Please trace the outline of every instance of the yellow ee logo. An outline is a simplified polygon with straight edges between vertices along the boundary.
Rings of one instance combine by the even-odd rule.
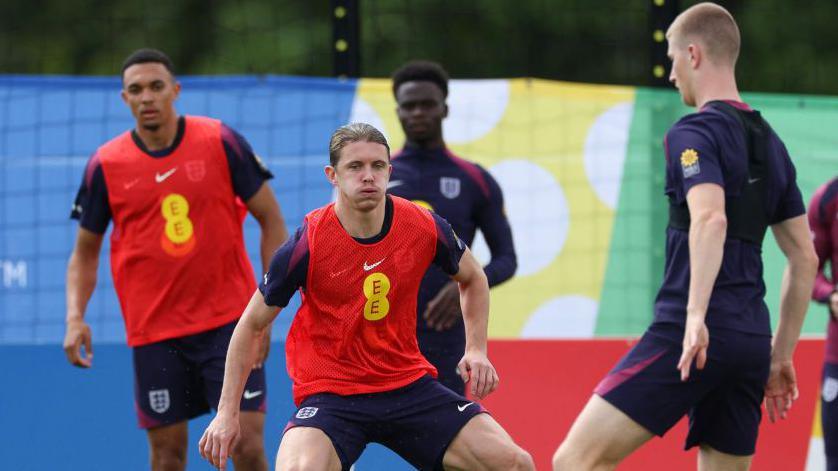
[[[161,213],[166,222],[163,235],[161,238],[161,244],[164,250],[171,255],[176,256],[183,256],[190,252],[195,247],[194,229],[192,221],[188,217],[190,207],[188,202],[185,197],[179,194],[173,193],[166,196],[161,203]]]
[[[412,200],[413,203],[419,206],[429,210],[433,212],[434,210],[431,204],[426,201],[422,200]]]
[[[383,273],[375,272],[366,277],[363,283],[363,289],[364,295],[367,300],[364,306],[364,318],[371,321],[377,321],[383,318],[389,313],[390,307],[389,301],[386,297],[390,290],[391,286],[390,280]]]

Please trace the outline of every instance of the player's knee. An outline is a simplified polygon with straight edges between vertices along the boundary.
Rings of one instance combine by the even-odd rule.
[[[155,471],[181,471],[185,469],[186,463],[186,448],[173,444],[159,444],[151,448],[151,469]]]
[[[237,444],[234,453],[235,458],[240,459],[246,462],[259,462],[264,460],[265,454],[263,441],[261,436],[255,437],[251,436],[246,438],[243,437]]]
[[[496,470],[531,471],[535,469],[534,462],[530,454],[515,444],[511,444],[500,450],[496,450],[500,452],[485,464],[489,464],[489,469]]]
[[[586,456],[575,452],[570,447],[563,443],[554,454],[552,458],[552,467],[553,471],[564,471],[589,470],[596,469],[590,459],[590,456]]]

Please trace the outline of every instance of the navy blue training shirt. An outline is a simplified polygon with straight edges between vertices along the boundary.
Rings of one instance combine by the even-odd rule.
[[[422,204],[447,220],[461,240],[469,246],[473,243],[477,228],[481,230],[491,252],[491,260],[484,268],[490,288],[512,277],[517,267],[510,225],[504,212],[503,196],[499,186],[492,176],[481,166],[458,157],[445,148],[431,149],[406,147],[392,158],[393,169],[387,192]],[[453,343],[464,344],[464,327],[462,319],[449,330],[438,332],[430,328],[422,317],[429,301],[450,281],[450,277],[437,267],[433,265],[425,275],[420,288],[417,310],[417,323],[420,344],[430,342],[449,345]]]
[[[666,158],[666,194],[671,202],[677,204],[683,203],[689,190],[696,185],[704,183],[717,184],[724,189],[726,199],[737,198],[744,186],[749,184],[747,143],[744,127],[736,118],[717,108],[722,105],[710,102],[698,112],[683,117],[668,131],[664,143]],[[765,291],[761,247],[755,244],[732,238],[726,238],[722,262],[710,299],[706,319],[706,325],[762,335],[770,335],[770,322],[768,310],[764,301]],[[666,241],[666,259],[664,279],[655,303],[655,321],[684,325],[689,289],[690,269],[688,232],[668,227]],[[805,214],[805,207],[797,185],[795,168],[781,139],[771,129],[766,148],[770,162],[765,205],[770,225]],[[741,110],[753,112],[745,103],[727,102]]]

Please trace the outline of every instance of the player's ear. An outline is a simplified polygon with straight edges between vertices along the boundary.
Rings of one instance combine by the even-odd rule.
[[[687,51],[689,54],[690,62],[693,69],[697,68],[700,64],[702,60],[702,50],[697,44],[693,43],[688,46]]]
[[[174,81],[173,90],[174,88],[174,99],[176,100],[179,96],[181,90],[181,86],[180,82],[176,81]]]
[[[324,167],[324,172],[327,178],[333,186],[337,186],[335,168],[330,165],[328,165]]]
[[[443,107],[444,111],[443,114],[443,118],[447,118],[449,113],[449,109],[446,101],[443,102]]]
[[[120,93],[120,95],[124,103],[128,104],[128,98],[126,90],[123,87]]]

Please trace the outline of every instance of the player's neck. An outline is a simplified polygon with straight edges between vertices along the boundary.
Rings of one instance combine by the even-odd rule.
[[[149,151],[159,151],[171,147],[175,140],[177,135],[179,117],[175,116],[174,118],[166,122],[154,130],[147,129],[141,126],[135,128],[137,135]]]
[[[416,140],[412,140],[408,139],[405,144],[405,148],[412,148],[424,150],[433,150],[445,148],[445,143],[443,138],[440,136],[433,139],[420,141]]]
[[[724,74],[707,81],[706,85],[696,92],[695,101],[697,109],[702,109],[707,102],[714,101],[730,101],[743,102],[735,81],[732,75]]]
[[[385,196],[376,207],[371,210],[359,210],[339,197],[336,202],[335,207],[335,212],[340,222],[343,227],[351,237],[364,239],[374,237],[380,233],[384,224],[386,204]]]

